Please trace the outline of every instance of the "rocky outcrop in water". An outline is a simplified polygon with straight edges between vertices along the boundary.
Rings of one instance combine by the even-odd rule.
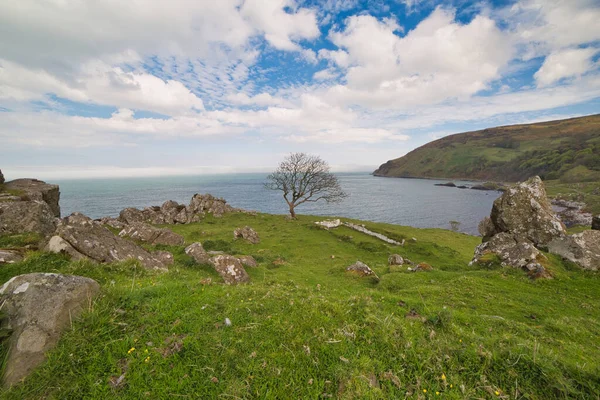
[[[134,208],[127,208],[121,211],[118,220],[129,225],[135,223],[166,224],[184,224],[198,222],[203,219],[206,214],[211,214],[217,217],[221,217],[225,214],[235,212],[244,212],[244,210],[233,208],[223,199],[215,197],[209,194],[204,195],[200,194],[196,194],[192,198],[189,205],[183,205],[171,200],[167,201],[160,206],[148,207],[142,210]]]
[[[44,361],[46,353],[57,344],[62,332],[70,326],[73,318],[77,317],[82,311],[90,306],[94,296],[98,294],[100,288],[97,282],[89,278],[65,275],[42,273],[34,273],[15,277],[10,280],[0,289],[1,301],[8,317],[6,329],[12,329],[3,379],[4,385],[10,387],[25,378],[38,366]]]
[[[164,271],[168,269],[164,255],[151,253],[132,242],[115,235],[108,229],[97,222],[80,213],[75,213],[59,222],[55,235],[50,241],[60,243],[59,252],[64,252],[71,255],[73,251],[97,262],[108,263],[133,259],[137,260],[147,269]]]
[[[553,209],[566,227],[581,226],[589,226],[592,222],[592,214],[583,211],[585,207],[585,203],[561,199],[554,199],[552,202]]]

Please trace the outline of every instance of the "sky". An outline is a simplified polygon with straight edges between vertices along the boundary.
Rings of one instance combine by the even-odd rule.
[[[542,121],[600,113],[600,0],[523,0],[499,1],[365,0],[21,0],[0,2],[0,168],[8,179],[27,177],[50,179],[169,175],[271,171],[287,153],[300,151],[319,155],[337,171],[369,171],[432,140],[454,133],[502,125]]]

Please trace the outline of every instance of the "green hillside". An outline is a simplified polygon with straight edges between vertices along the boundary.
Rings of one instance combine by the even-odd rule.
[[[175,264],[164,274],[143,270],[134,262],[100,265],[82,261],[70,262],[65,256],[30,250],[25,261],[0,268],[0,284],[19,274],[31,272],[57,272],[91,277],[99,282],[103,290],[80,319],[76,319],[43,365],[21,385],[0,392],[0,399],[404,399],[595,399],[600,391],[599,338],[600,275],[581,270],[550,255],[548,267],[556,279],[532,281],[523,271],[511,268],[467,266],[480,238],[438,229],[419,229],[386,224],[364,222],[368,228],[398,240],[407,239],[404,247],[390,245],[344,226],[327,232],[314,224],[318,217],[302,216],[296,221],[288,221],[283,216],[230,214],[220,218],[208,217],[200,223],[168,227],[185,236],[187,244],[200,240],[206,249],[253,255],[260,265],[249,269],[251,284],[227,287],[211,267],[194,263],[181,246],[148,248],[170,250],[175,256]],[[434,271],[413,273],[404,268],[389,269],[386,258],[394,253],[433,265]],[[358,260],[370,265],[381,281],[348,275],[344,268]],[[259,234],[262,241],[256,245],[233,239],[233,229],[250,224]],[[22,246],[36,239],[22,236],[0,237],[0,247]]]
[[[545,180],[556,180],[561,183],[590,182],[600,181],[600,114],[578,118],[523,125],[504,126],[448,136],[420,147],[402,157],[389,161],[382,165],[374,172],[375,176],[425,178],[439,178],[515,182],[537,174]]]

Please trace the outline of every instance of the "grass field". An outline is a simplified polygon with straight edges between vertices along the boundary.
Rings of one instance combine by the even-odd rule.
[[[147,273],[134,263],[103,265],[70,261],[63,256],[32,252],[24,262],[0,268],[0,281],[27,272],[58,272],[92,277],[102,285],[102,294],[64,336],[43,365],[23,384],[0,394],[1,399],[124,399],[203,398],[230,399],[251,398],[284,399],[308,398],[375,399],[405,398],[420,399],[597,399],[600,392],[600,275],[584,272],[550,256],[553,280],[532,281],[520,270],[498,268],[484,269],[467,266],[479,238],[443,230],[414,228],[364,222],[368,228],[397,239],[407,239],[404,247],[392,246],[344,227],[329,231],[314,226],[317,217],[302,216],[296,221],[287,221],[283,216],[232,214],[219,219],[209,217],[199,224],[172,226],[173,230],[184,235],[188,244],[199,240],[206,248],[254,256],[259,262],[258,268],[248,269],[253,283],[241,286],[224,286],[211,267],[196,264],[178,247],[160,247],[174,252],[176,263],[167,274]],[[416,262],[426,261],[435,268],[430,272],[389,271],[386,258],[396,252]],[[371,265],[381,280],[346,275],[345,267],[359,260]],[[232,238],[234,228],[249,225],[260,233],[261,243],[255,246]],[[0,239],[1,246],[16,246],[36,238],[25,236]]]

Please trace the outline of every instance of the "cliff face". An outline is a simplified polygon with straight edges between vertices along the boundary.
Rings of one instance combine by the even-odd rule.
[[[402,157],[385,162],[373,174],[377,176],[398,177],[463,179],[505,181],[519,181],[538,174],[544,179],[557,179],[566,182],[600,181],[600,114],[586,117],[532,124],[500,127],[452,135],[429,143],[416,149]]]

